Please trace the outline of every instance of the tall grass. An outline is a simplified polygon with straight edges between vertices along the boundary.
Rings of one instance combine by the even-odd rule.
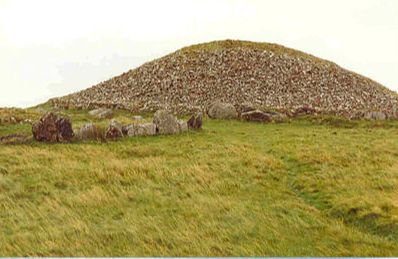
[[[305,120],[279,124],[261,124],[232,121],[206,120],[202,131],[172,136],[138,137],[111,142],[93,142],[62,144],[46,144],[34,142],[22,145],[0,145],[0,255],[6,256],[250,256],[398,256],[398,122],[379,124],[364,122],[348,127]],[[65,111],[75,123],[75,127],[93,119],[86,116],[86,111]],[[1,134],[27,129],[29,125],[1,125]],[[130,115],[121,111],[115,116],[127,121]]]

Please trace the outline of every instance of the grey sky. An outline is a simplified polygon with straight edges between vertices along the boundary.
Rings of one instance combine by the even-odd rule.
[[[221,39],[238,39],[265,42],[272,42],[298,49],[335,62],[344,67],[369,77],[394,90],[398,91],[398,0],[335,0],[331,1],[305,0],[259,1],[222,0],[117,1],[92,1],[56,0],[14,1],[0,0],[0,106],[10,106],[25,107],[43,102],[52,97],[66,94],[83,89],[187,45]]]

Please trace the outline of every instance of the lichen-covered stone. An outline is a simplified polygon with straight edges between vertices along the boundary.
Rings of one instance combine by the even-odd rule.
[[[215,119],[234,119],[238,117],[238,115],[236,109],[233,105],[229,103],[215,102],[210,107],[208,113],[209,117]]]
[[[131,124],[124,127],[125,134],[130,137],[135,136],[151,136],[156,135],[156,125],[153,123],[144,123],[140,124]]]
[[[180,131],[180,127],[176,117],[171,113],[169,111],[163,110],[157,110],[154,115],[153,122],[156,126],[157,133],[162,134],[175,134],[179,132]]]

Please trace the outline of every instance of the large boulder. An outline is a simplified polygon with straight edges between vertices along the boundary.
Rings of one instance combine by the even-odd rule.
[[[32,132],[35,139],[39,141],[50,142],[66,142],[71,141],[74,135],[72,128],[72,125],[69,119],[55,114],[51,112],[47,113],[36,122],[32,126]]]
[[[241,114],[241,118],[244,120],[248,121],[263,122],[270,122],[272,121],[272,117],[270,114],[263,112],[259,110],[252,110],[254,111],[249,111]]]
[[[149,136],[156,135],[156,125],[153,123],[144,123],[140,124],[131,124],[124,127],[123,128],[123,133],[128,136]]]
[[[99,109],[91,110],[88,114],[94,117],[99,119],[112,118],[113,114],[113,111],[111,109],[103,108],[97,108]]]
[[[209,109],[208,112],[209,117],[215,119],[233,119],[238,117],[237,111],[233,105],[229,103],[225,103],[217,102],[213,104],[212,104]]]
[[[180,131],[180,127],[178,122],[175,116],[169,112],[165,110],[158,110],[154,115],[153,122],[156,126],[156,129],[157,133],[162,134],[175,134],[179,132]]]
[[[102,133],[100,129],[95,125],[92,123],[87,123],[80,128],[77,134],[76,134],[78,139],[83,140],[98,140],[103,138]]]
[[[116,139],[122,137],[123,137],[122,126],[119,122],[113,119],[112,119],[106,131],[105,136],[106,139]]]
[[[196,112],[198,113],[193,114],[187,122],[188,128],[191,129],[201,129],[202,127],[202,123],[203,117],[201,112]]]

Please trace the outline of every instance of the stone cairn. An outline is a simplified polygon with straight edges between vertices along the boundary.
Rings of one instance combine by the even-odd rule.
[[[49,100],[55,107],[92,109],[100,107],[121,108],[137,112],[152,112],[166,108],[177,114],[191,113],[197,110],[208,111],[212,103],[219,101],[238,107],[247,102],[261,108],[270,109],[286,115],[305,114],[326,114],[343,116],[349,118],[398,118],[398,95],[373,80],[344,69],[333,63],[310,55],[275,44],[259,43],[226,40],[196,45],[184,48],[166,56],[143,65],[85,90],[63,97]],[[269,120],[257,112],[252,112],[244,116],[255,117],[259,120]]]

